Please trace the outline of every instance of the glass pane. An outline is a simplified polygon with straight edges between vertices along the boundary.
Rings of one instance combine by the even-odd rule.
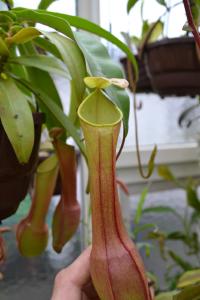
[[[156,226],[144,230],[140,230],[137,241],[150,243],[151,247],[150,256],[146,256],[143,248],[141,252],[144,260],[145,265],[148,271],[156,275],[160,290],[167,290],[172,282],[170,278],[175,278],[175,274],[180,274],[184,271],[179,266],[170,259],[167,251],[171,250],[182,258],[183,260],[188,262],[195,267],[199,267],[199,257],[188,250],[187,243],[177,238],[166,241],[165,250],[162,255],[161,253],[158,240],[149,239],[148,236],[149,232],[153,231],[155,232],[160,231],[166,235],[172,232],[181,232],[183,236],[187,230],[182,223],[179,217],[177,217],[173,212],[162,212],[158,213],[153,212],[149,213],[142,214],[141,220],[139,224],[141,227],[145,224],[153,224]],[[151,208],[159,206],[166,206],[171,208],[181,216],[186,224],[186,219],[195,211],[190,208],[188,209],[186,198],[186,193],[181,189],[177,189],[153,192],[149,192],[146,198],[144,208]],[[132,212],[130,218],[133,221],[138,201],[140,197],[138,194],[131,197],[131,203],[129,209],[129,215],[131,210]],[[197,218],[189,234],[191,239],[193,233],[197,234],[199,240],[199,222]],[[131,233],[135,229],[135,225],[131,222]],[[169,267],[175,264],[175,267]],[[151,187],[153,191],[153,185]]]
[[[185,143],[194,141],[197,136],[196,122],[192,128],[180,128],[178,125],[178,119],[180,114],[187,108],[198,102],[196,99],[192,99],[189,97],[174,97],[174,96],[162,99],[155,94],[141,94],[137,96],[138,104],[142,101],[142,109],[138,111],[138,123],[140,144],[144,145],[178,143]],[[131,11],[127,15],[127,0],[119,0],[116,5],[116,0],[100,0],[100,15],[101,25],[105,28],[110,31],[124,42],[121,32],[128,32],[132,35],[139,37],[141,33],[142,20],[141,17],[141,5],[143,1],[139,1]],[[175,6],[172,11],[169,16],[166,16],[165,21],[164,35],[170,37],[180,36],[186,33],[182,29],[182,28],[186,21],[186,19],[183,5],[178,0],[169,0],[167,1],[168,6]],[[165,8],[154,0],[144,1],[143,11],[143,19],[152,22],[158,19],[164,12]],[[131,107],[129,134],[126,140],[126,146],[135,146],[135,141],[134,124],[133,107]],[[119,60],[125,56],[120,50],[110,44],[106,44],[108,47],[111,55],[117,60]],[[178,2],[181,5],[176,5]]]
[[[192,142],[197,138],[198,132],[198,125],[196,121],[191,127],[187,128],[186,126],[180,127],[178,124],[178,120],[181,113],[189,107],[199,102],[197,99],[192,99],[189,97],[169,97],[162,99],[158,96],[154,94],[137,94],[138,105],[141,101],[143,107],[137,111],[138,121],[139,139],[141,146],[156,144],[172,144]],[[135,145],[134,119],[133,112],[133,101],[131,101],[131,109],[129,127],[130,128],[128,136],[126,140],[126,146],[131,146]]]

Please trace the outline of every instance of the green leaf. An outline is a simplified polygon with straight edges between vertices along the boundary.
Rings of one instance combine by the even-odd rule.
[[[164,0],[156,0],[159,4],[165,6],[166,8],[167,4],[165,0]]]
[[[177,285],[177,287],[181,289],[187,287],[187,286],[195,284],[200,283],[200,269],[196,269],[198,270],[193,270],[185,272],[179,279]]]
[[[196,284],[198,285],[192,285],[185,288],[177,294],[175,294],[173,300],[200,300],[200,284]]]
[[[56,104],[62,109],[62,103],[56,87],[53,80],[50,75],[46,72],[36,68],[32,67],[26,67],[26,69],[28,76],[28,80],[26,81],[32,82],[32,84],[36,86],[40,89],[46,94],[51,97]],[[49,114],[45,109],[45,105],[44,107],[41,102],[40,106],[42,110],[46,115],[46,119],[45,123],[49,129],[53,127],[59,127],[59,124],[52,114]],[[18,47],[20,51],[21,55],[36,55],[37,53],[31,42],[26,43],[26,44],[18,46]]]
[[[74,16],[59,13],[49,12],[40,10],[16,9],[14,11],[17,16],[20,20],[29,20],[43,24],[49,26],[62,33],[73,39],[73,33],[69,25],[73,26],[80,29],[87,31],[96,35],[103,38],[112,43],[122,50],[127,56],[132,63],[135,71],[135,78],[138,79],[138,68],[137,63],[134,56],[131,51],[126,45],[113,35],[109,32],[102,28],[98,25],[80,17]]]
[[[54,56],[60,59],[61,59],[61,57],[60,53],[54,44],[49,41],[49,40],[39,37],[38,36],[35,40],[34,38],[34,43],[37,47],[38,46],[47,52],[51,53]]]
[[[174,175],[172,173],[168,167],[164,165],[160,165],[159,167],[158,165],[158,175],[164,179],[168,181],[174,181],[175,179]]]
[[[198,198],[197,192],[193,187],[189,186],[188,186],[186,191],[187,193],[187,201],[188,205],[198,211],[200,211],[200,202]]]
[[[150,27],[150,26],[149,22],[146,20],[144,20],[142,26],[142,38],[145,36],[148,31]]]
[[[143,209],[142,213],[144,214],[147,213],[171,213],[177,216],[177,217],[181,217],[180,216],[176,211],[176,210],[168,206],[153,206],[155,207],[151,207]]]
[[[191,225],[199,222],[200,220],[200,212],[198,211],[194,211],[191,216],[190,221]]]
[[[16,17],[14,13],[11,11],[6,11],[2,10],[1,12],[0,10],[0,18],[1,20],[2,16],[6,16],[13,20],[14,21],[16,21]]]
[[[8,60],[8,64],[9,63],[19,64],[31,67],[33,67],[46,71],[50,73],[59,75],[60,76],[66,77],[67,79],[71,79],[71,77],[68,70],[64,64],[60,60],[55,57],[52,57],[44,55],[38,55],[33,55],[21,56],[12,58],[12,57]]]
[[[166,260],[165,248],[166,234],[163,232],[158,230],[154,230],[156,231],[150,232],[148,234],[148,238],[155,240],[157,240],[159,245],[160,253],[163,259]]]
[[[180,292],[176,291],[170,291],[172,292],[168,292],[160,293],[160,294],[156,296],[155,300],[173,300],[175,295]]]
[[[184,241],[188,239],[187,238],[186,235],[179,231],[175,231],[168,233],[166,238],[169,240],[180,240]]]
[[[129,0],[127,4],[127,13],[131,12],[130,11],[135,5],[138,1],[139,0]]]
[[[91,35],[87,33],[79,32],[74,33],[77,42],[79,46],[82,51],[84,56],[87,63],[89,75],[94,76],[100,77],[115,78],[124,78],[122,67],[111,59],[105,47],[98,39]],[[115,86],[111,86],[106,88],[106,92],[112,102],[116,104],[119,107],[123,114],[123,119],[125,131],[126,135],[128,131],[129,107],[129,98],[127,92],[124,90]]]
[[[145,253],[147,257],[149,257],[151,252],[151,250],[153,247],[151,244],[143,242],[137,242],[136,247],[137,245],[137,248],[139,251],[144,248],[145,249]]]
[[[87,74],[85,62],[84,58],[78,46],[73,40],[55,33],[44,33],[49,40],[56,46],[64,62],[68,69],[71,76],[71,96],[69,117],[72,122],[75,123],[77,118],[77,111],[78,107],[83,99],[85,91],[85,85],[83,79]]]
[[[177,254],[171,250],[169,250],[168,253],[172,260],[180,267],[185,271],[191,270],[193,268],[191,264],[184,259],[182,258]]]
[[[4,66],[8,66],[8,71],[12,73],[12,74],[16,76],[24,79],[28,79],[28,76],[26,68],[22,65],[14,64],[10,64],[12,65],[6,65]],[[31,92],[30,92],[26,89],[23,87],[18,85],[18,88],[20,88],[22,92],[26,95],[27,95],[27,99],[31,105],[30,104],[32,111],[36,110],[36,103],[33,98]],[[12,47],[10,50],[10,57],[16,57],[19,53],[17,47]]]
[[[148,172],[146,178],[149,178],[152,174],[154,170],[155,164],[155,158],[157,154],[157,146],[154,146],[153,150],[152,150],[150,158],[148,164]]]
[[[64,128],[67,132],[74,140],[82,153],[86,158],[84,145],[78,133],[76,128],[66,115],[63,112],[60,108],[54,101],[51,97],[46,94],[42,90],[30,83],[25,80],[23,80],[16,78],[17,81],[26,87],[35,94],[35,95],[40,104],[41,102],[45,107],[49,114],[52,114],[56,119],[60,126]]]
[[[135,36],[131,36],[131,41],[137,48],[139,46],[141,41],[139,37]]]
[[[192,14],[194,21],[196,26],[199,26],[200,22],[200,4],[198,0],[191,0],[190,3]]]
[[[54,2],[59,1],[57,0],[41,0],[38,6],[39,9],[44,9],[45,10]]]
[[[13,10],[16,15],[18,20],[21,21],[31,21],[43,24],[55,29],[57,31],[73,39],[74,39],[72,30],[68,22],[65,18],[61,17],[60,14],[56,15],[53,14],[46,11],[40,10],[31,10],[23,8],[15,8],[17,9],[13,9]]]
[[[9,56],[9,50],[6,44],[2,38],[0,36],[0,56]]]
[[[9,45],[14,43],[17,44],[22,44],[27,42],[31,40],[40,35],[40,31],[33,27],[26,27],[24,28],[23,28],[14,35],[11,37],[6,38],[6,41]]]
[[[164,23],[161,21],[157,21],[155,25],[155,23],[151,24],[149,31],[150,29],[151,31],[151,26],[153,26],[154,27],[152,31],[149,40],[148,38],[148,43],[151,43],[156,41],[160,36],[163,32],[164,27]]]
[[[156,225],[154,224],[142,224],[144,225],[139,225],[135,226],[133,233],[135,236],[139,234],[140,232],[147,231],[145,230],[152,228],[150,229],[154,228],[155,230]]]
[[[34,141],[34,127],[32,114],[29,106],[25,96],[17,87],[13,80],[9,78],[5,80],[0,80],[0,116],[2,124],[7,135],[12,145],[16,155],[20,163],[28,163],[32,150]]]
[[[143,210],[143,208],[145,201],[147,197],[148,191],[149,193],[149,188],[147,187],[145,187],[142,192],[141,194],[138,202],[136,211],[135,216],[134,222],[137,224],[139,224],[139,222],[140,222]]]

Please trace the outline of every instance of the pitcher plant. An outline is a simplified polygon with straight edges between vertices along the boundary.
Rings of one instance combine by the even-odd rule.
[[[54,212],[52,225],[53,245],[54,250],[58,253],[60,253],[63,247],[71,238],[75,233],[79,225],[80,221],[80,206],[77,200],[76,195],[77,190],[76,187],[76,178],[77,174],[76,165],[76,156],[75,147],[67,144],[66,144],[58,138],[64,131],[60,128],[56,128],[51,130],[50,134],[53,139],[53,144],[55,148],[56,153],[58,157],[60,174],[61,176],[61,195],[60,200]]]
[[[20,222],[17,226],[16,233],[17,242],[20,253],[25,256],[29,257],[39,255],[44,251],[47,245],[48,239],[48,228],[46,222],[46,218],[48,210],[52,196],[55,186],[58,172],[58,161],[56,156],[54,154],[41,163],[37,169],[34,191],[32,202],[28,215],[23,219]]]
[[[100,89],[102,85],[97,80],[98,88],[93,92],[83,101],[78,110],[81,126],[83,130],[89,167],[90,183],[90,191],[92,207],[92,241],[91,264],[91,274],[93,282],[101,300],[152,300],[143,264],[134,244],[129,238],[123,223],[117,191],[115,166],[116,162],[116,148],[121,122],[123,116],[121,111],[110,101],[104,92]]]

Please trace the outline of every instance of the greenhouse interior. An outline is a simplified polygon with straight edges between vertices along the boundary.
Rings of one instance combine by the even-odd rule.
[[[200,54],[200,0],[0,0],[0,300],[200,300],[200,128]]]

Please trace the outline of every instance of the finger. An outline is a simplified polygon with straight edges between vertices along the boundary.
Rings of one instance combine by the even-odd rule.
[[[90,277],[90,262],[91,246],[84,251],[67,269],[66,268],[68,275],[68,280],[77,286],[81,288],[87,283]]]
[[[90,274],[89,271],[89,264],[91,249],[91,247],[89,247],[68,267],[59,272],[56,277],[54,286],[53,293],[51,300],[68,300],[74,299],[72,300],[77,300],[81,299],[81,291],[82,287],[89,279]]]

